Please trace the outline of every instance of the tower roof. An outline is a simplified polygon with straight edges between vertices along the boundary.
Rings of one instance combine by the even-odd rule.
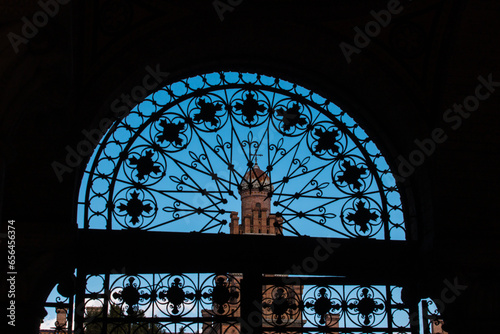
[[[270,179],[266,172],[262,171],[256,163],[250,170],[246,172],[240,184],[241,188],[241,191],[249,190],[262,191],[272,191],[273,187],[272,187]]]

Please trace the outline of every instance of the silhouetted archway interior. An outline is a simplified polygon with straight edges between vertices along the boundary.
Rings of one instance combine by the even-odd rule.
[[[281,79],[253,73],[218,72],[194,76],[171,84],[153,93],[112,126],[99,143],[85,170],[78,201],[78,222],[82,239],[93,245],[106,243],[114,254],[104,253],[95,248],[77,266],[76,294],[57,300],[59,307],[69,309],[67,329],[89,333],[166,333],[325,332],[402,333],[411,331],[410,320],[418,305],[405,305],[402,290],[407,281],[394,275],[398,268],[387,268],[398,256],[404,258],[407,235],[400,195],[389,167],[376,145],[351,117],[332,102],[307,89]],[[365,262],[374,257],[379,259],[370,265]]]

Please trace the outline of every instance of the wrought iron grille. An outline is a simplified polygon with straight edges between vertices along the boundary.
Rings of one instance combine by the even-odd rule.
[[[59,300],[58,307],[64,306],[68,312],[68,321],[59,329],[61,333],[75,333],[98,334],[114,333],[127,334],[188,333],[221,334],[260,333],[410,333],[410,311],[401,298],[401,287],[390,285],[354,285],[343,277],[264,275],[258,280],[260,287],[256,290],[244,284],[245,276],[237,273],[227,274],[108,274],[84,275],[84,287],[77,295],[73,315],[73,302]],[[243,305],[257,306],[251,311]],[[55,303],[47,303],[51,308]]]
[[[74,300],[73,289],[67,290],[59,283],[54,289],[53,293],[49,296],[44,305],[46,309],[47,313],[46,319],[42,319],[43,327],[48,328],[55,334],[68,334],[73,332],[72,330],[74,326],[73,319],[74,321]],[[54,318],[53,323],[50,319]]]
[[[387,332],[402,332],[409,331],[409,313],[408,309],[401,300],[401,288],[394,286],[346,285],[329,285],[324,283],[320,285],[306,285],[302,286],[274,285],[267,286],[268,297],[263,300],[263,311],[264,327],[281,328],[289,328],[294,330],[311,332],[318,331],[330,332],[334,331],[347,332],[356,332],[361,330],[366,333]],[[300,294],[293,290],[302,290]]]
[[[400,197],[388,165],[371,139],[347,114],[329,101],[306,89],[279,79],[251,73],[222,72],[196,76],[168,85],[151,95],[133,109],[126,117],[115,123],[101,141],[87,167],[81,187],[78,218],[81,227],[87,229],[133,229],[167,231],[229,232],[230,212],[240,210],[238,193],[242,188],[267,189],[274,213],[281,218],[278,228],[286,235],[305,235],[342,238],[367,237],[382,239],[406,239]],[[256,172],[260,169],[269,176],[270,185],[262,185]],[[257,182],[245,184],[243,178],[248,172],[256,176]]]
[[[216,329],[222,322],[227,327],[235,327],[239,313],[240,287],[239,277],[229,274],[220,275],[212,274],[162,274],[118,275],[89,275],[86,279],[86,287],[84,295],[84,305],[83,328],[85,333],[191,333],[209,332]]]
[[[442,316],[440,313],[438,305],[430,298],[425,298],[420,301],[422,309],[422,314],[423,332],[424,334],[435,333],[440,334],[443,332],[442,327],[443,323]]]

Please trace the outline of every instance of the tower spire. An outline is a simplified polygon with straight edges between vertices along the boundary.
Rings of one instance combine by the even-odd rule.
[[[257,160],[258,156],[263,156],[262,154],[258,154],[258,151],[260,147],[260,143],[259,143],[256,148],[255,153],[252,154],[251,151],[251,145],[250,148],[250,161],[253,161],[255,158],[255,165],[259,165],[258,164]]]

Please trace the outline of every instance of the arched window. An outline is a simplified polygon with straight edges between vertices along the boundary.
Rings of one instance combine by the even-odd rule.
[[[256,203],[256,208],[258,211],[258,218],[262,218],[262,212],[261,205],[260,203]]]
[[[100,142],[85,171],[78,204],[80,238],[89,250],[88,258],[83,258],[77,272],[75,305],[72,321],[79,330],[127,333],[242,333],[250,329],[259,332],[287,331],[292,332],[344,331],[351,332],[395,333],[409,331],[410,308],[402,301],[401,280],[381,263],[370,264],[370,256],[390,256],[404,249],[406,234],[400,197],[389,167],[375,144],[351,117],[330,101],[305,88],[277,78],[251,73],[222,72],[199,75],[173,83],[155,92],[113,125]],[[254,207],[267,209],[269,225],[264,230],[272,236],[254,235],[252,220],[244,214],[243,197],[259,200]],[[343,261],[333,260],[338,254],[342,254]]]
[[[80,193],[79,224],[85,229],[129,230],[228,233],[229,214],[240,206],[239,192],[244,176],[256,172],[254,158],[260,155],[259,164],[270,180],[269,197],[272,211],[282,218],[282,227],[285,235],[304,235],[346,238],[361,237],[390,240],[405,240],[405,229],[400,198],[388,166],[377,147],[351,117],[331,102],[304,88],[276,78],[246,73],[222,72],[197,76],[174,83],[154,93],[137,106],[121,122],[116,122],[100,143],[86,170]],[[254,190],[265,187],[255,174]]]

